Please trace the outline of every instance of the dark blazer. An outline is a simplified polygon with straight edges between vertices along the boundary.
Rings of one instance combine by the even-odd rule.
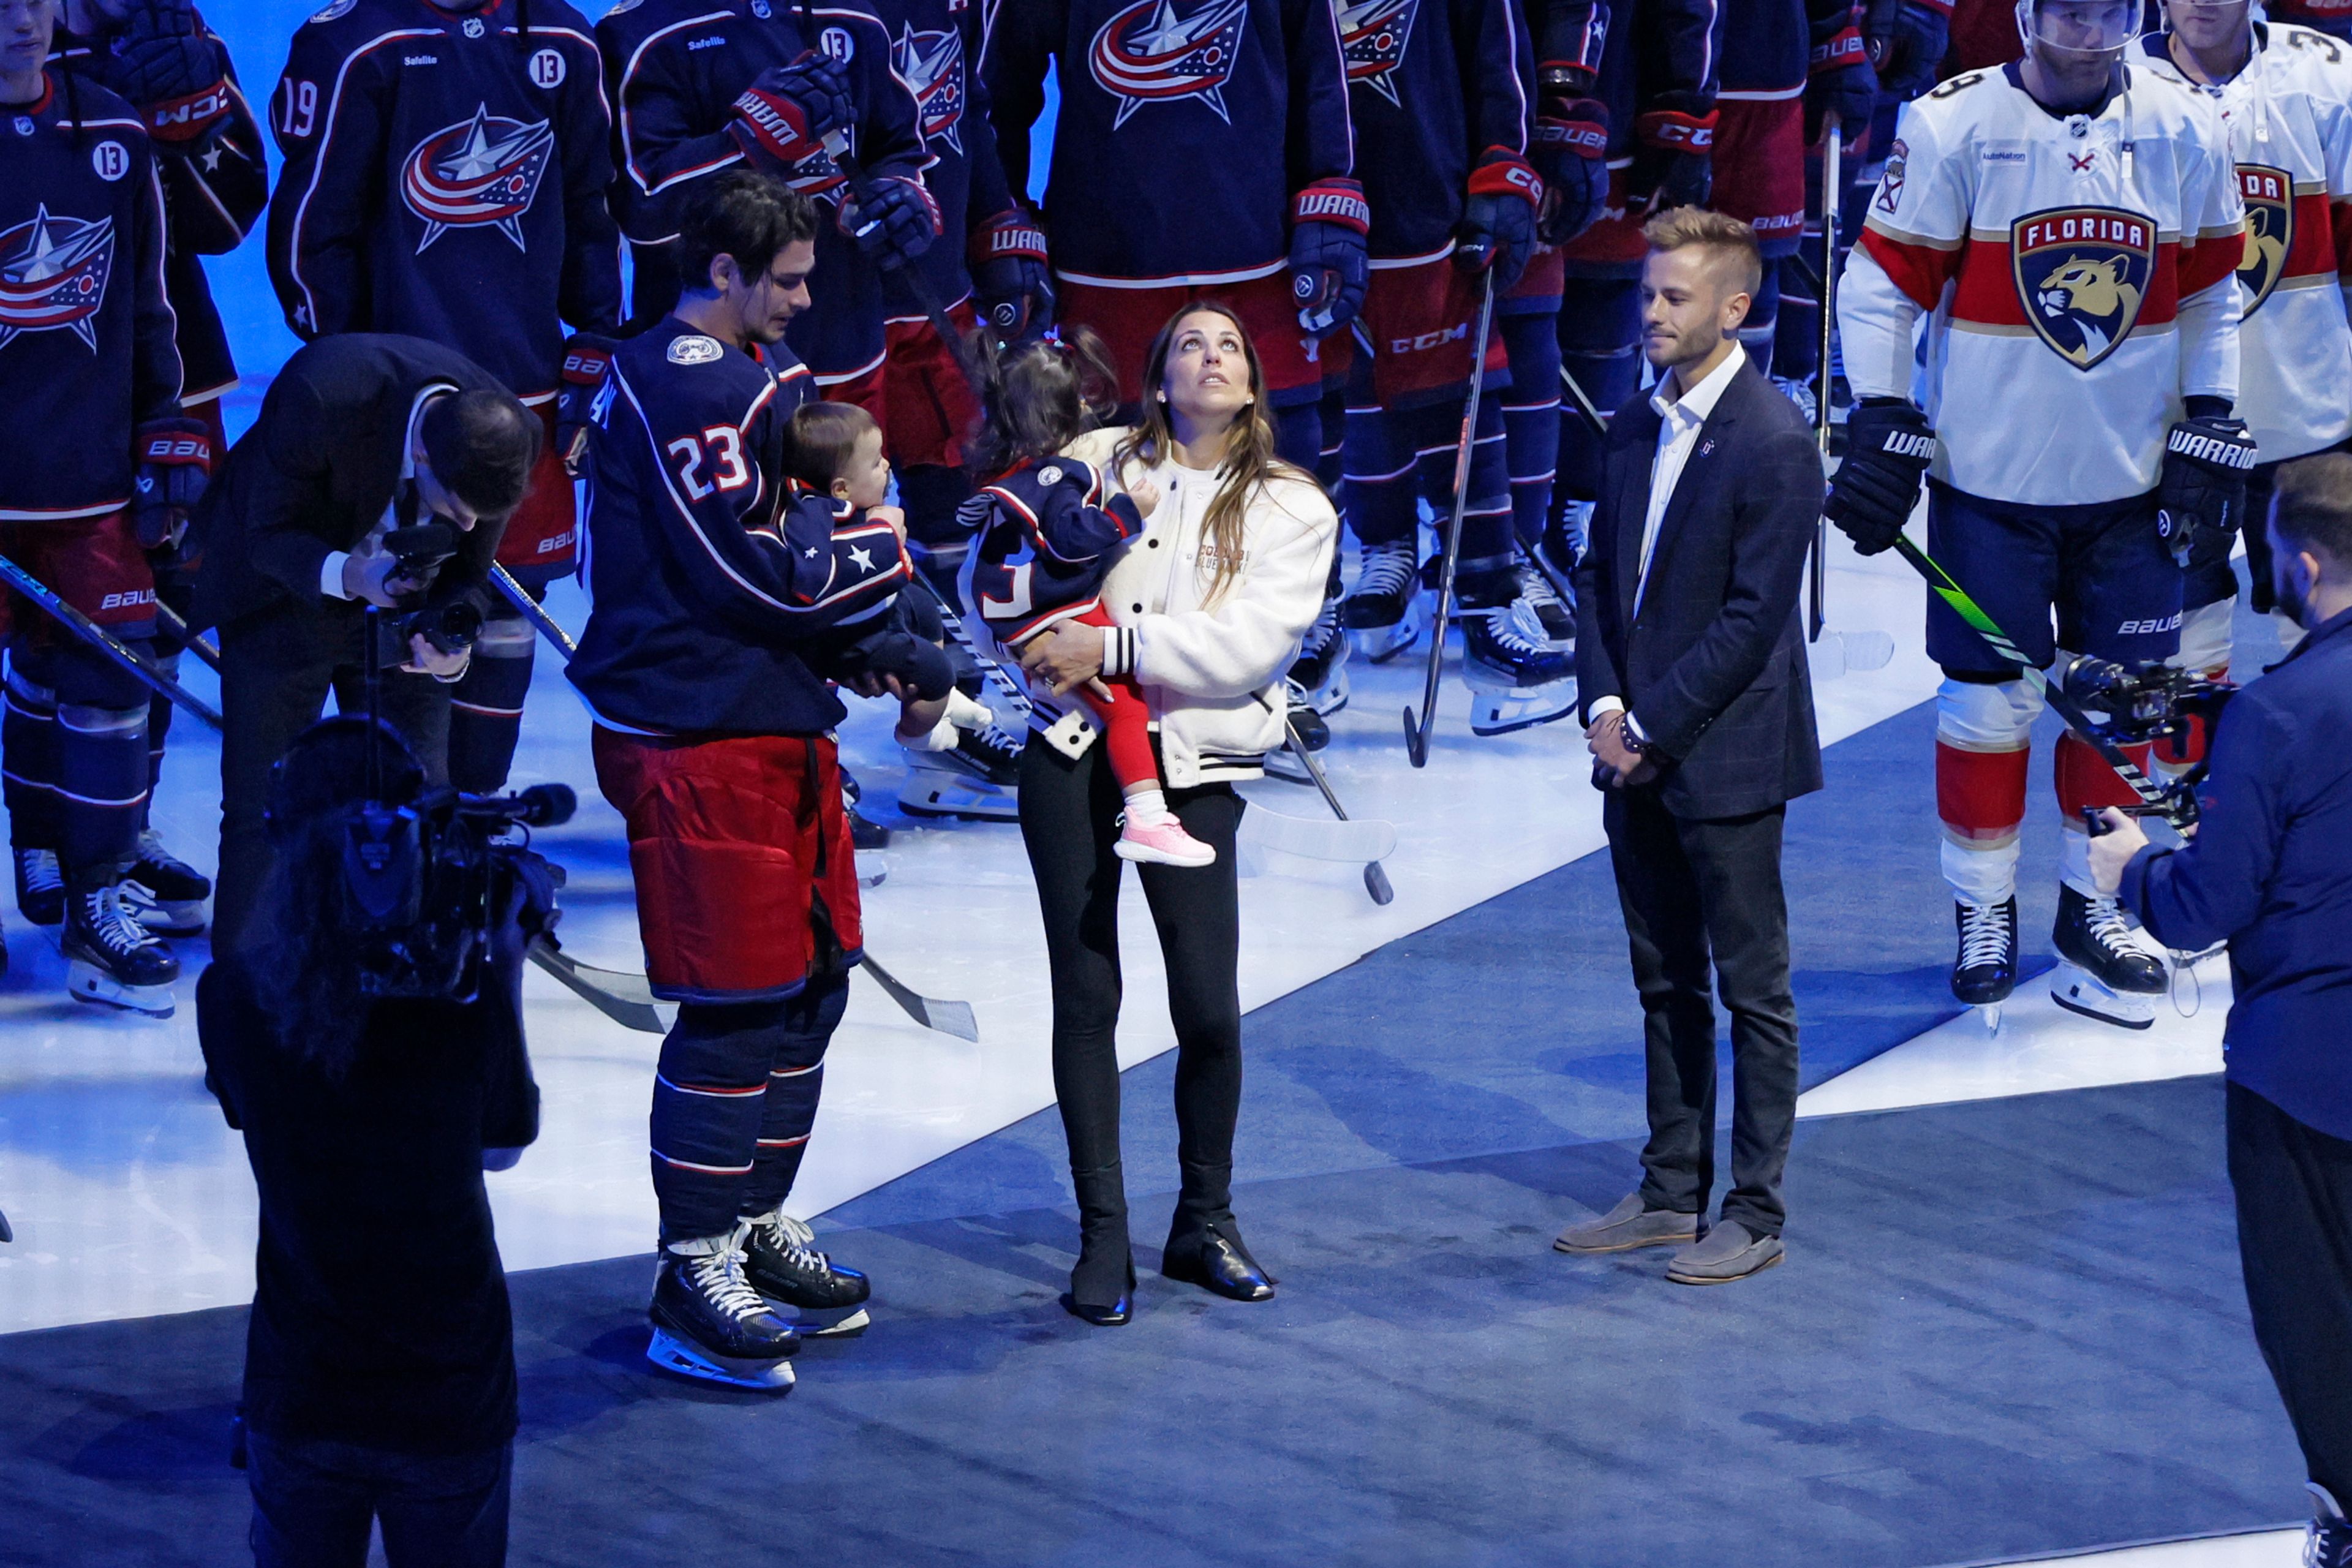
[[[1602,696],[1619,697],[1652,742],[1662,804],[1677,817],[1725,817],[1763,810],[1821,787],[1822,776],[1798,601],[1808,549],[1814,540],[1825,489],[1814,436],[1798,411],[1749,362],[1737,374],[1706,422],[1664,513],[1641,609],[1633,608],[1660,416],[1643,394],[1617,412],[1605,442],[1601,492],[1577,577],[1579,691],[1585,717]]]
[[[291,597],[314,605],[323,599],[318,582],[327,554],[355,548],[382,518],[398,486],[411,408],[419,392],[436,382],[462,390],[499,387],[494,377],[461,355],[420,338],[353,332],[318,339],[292,355],[272,383],[256,423],[231,448],[223,474],[199,508],[191,531],[203,559],[191,620],[198,629],[229,624]],[[460,536],[458,553],[443,566],[431,591],[435,600],[483,590],[504,524],[487,522]]]

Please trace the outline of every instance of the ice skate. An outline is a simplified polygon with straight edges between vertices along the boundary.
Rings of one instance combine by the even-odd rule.
[[[1412,540],[1363,548],[1358,584],[1340,606],[1340,623],[1351,635],[1351,640],[1375,666],[1385,662],[1411,647],[1421,632],[1417,602],[1422,576]]]
[[[1139,818],[1134,811],[1124,812],[1120,835],[1114,846],[1114,852],[1122,859],[1141,863],[1195,868],[1213,864],[1217,857],[1214,849],[1192,837],[1173,813],[1164,812],[1150,819]]]
[[[1330,731],[1328,722],[1310,702],[1305,690],[1294,680],[1286,680],[1286,687],[1287,724],[1308,752],[1322,752],[1330,742]],[[1308,784],[1313,781],[1305,765],[1286,744],[1277,744],[1265,755],[1263,765],[1267,775],[1293,784]]]
[[[2062,961],[2053,975],[2052,998],[2067,1010],[2126,1028],[2146,1029],[2153,1026],[2156,999],[2166,992],[2168,978],[2163,960],[2132,942],[2132,930],[2115,898],[2090,898],[2063,884],[2052,938]]]
[[[1345,709],[1350,691],[1345,669],[1350,649],[1349,640],[1340,625],[1340,602],[1328,599],[1303,639],[1301,650],[1288,675],[1318,716],[1328,716]]]
[[[2328,1489],[2316,1482],[2305,1483],[2314,1500],[2314,1518],[2308,1522],[2302,1561],[2309,1568],[2352,1568],[2352,1523]]]
[[[1557,650],[1572,650],[1576,629],[1574,614],[1568,600],[1556,589],[1549,574],[1531,563],[1522,562],[1515,568],[1518,592],[1512,607],[1520,629],[1530,638]]]
[[[169,852],[156,829],[143,829],[139,838],[139,858],[120,884],[121,902],[147,930],[165,937],[188,937],[201,933],[206,923],[205,902],[212,894],[211,881]]]
[[[1818,417],[1818,400],[1814,386],[1808,381],[1773,375],[1770,379],[1775,388],[1797,407],[1808,426],[1815,425]]]
[[[124,907],[116,886],[110,881],[71,890],[68,899],[60,949],[68,962],[68,989],[75,1000],[163,1018],[172,1017],[175,1007],[172,988],[180,973],[180,964],[166,942],[139,922]]]
[[[1017,816],[1017,759],[1024,740],[992,724],[982,730],[961,730],[954,750],[940,752],[905,750],[909,770],[898,796],[901,809],[917,816],[971,817],[987,820],[1014,820]]]
[[[799,1316],[793,1326],[803,1338],[851,1337],[863,1332],[871,1321],[864,1305],[871,1295],[870,1282],[865,1274],[833,1264],[825,1253],[814,1247],[814,1235],[806,1223],[779,1210],[749,1222],[743,1253],[743,1279],[768,1301],[792,1309]]]
[[[1486,608],[1463,607],[1459,615],[1465,640],[1464,680],[1471,689],[1471,730],[1479,736],[1497,735],[1559,720],[1574,710],[1576,693],[1573,661],[1568,655],[1543,646],[1517,626],[1512,603]]]
[[[16,847],[13,852],[16,904],[21,914],[33,925],[47,927],[59,925],[65,918],[66,889],[57,851],[51,849]]]
[[[746,1225],[726,1234],[665,1248],[648,1314],[653,1331],[646,1355],[655,1365],[682,1375],[752,1389],[788,1390],[795,1380],[789,1358],[799,1347],[799,1336],[746,1280],[743,1244]]]
[[[2018,911],[2014,896],[1998,906],[1958,900],[1954,908],[1958,946],[1949,984],[1956,1000],[1978,1008],[1988,1029],[1999,1028],[2002,1005],[2014,990],[2019,964]]]

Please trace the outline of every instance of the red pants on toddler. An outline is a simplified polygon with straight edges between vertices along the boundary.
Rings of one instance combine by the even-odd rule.
[[[1139,685],[1131,677],[1097,678],[1111,695],[1106,697],[1092,685],[1083,684],[1075,689],[1100,721],[1110,769],[1123,790],[1142,784],[1157,788],[1161,783],[1150,731],[1150,711]],[[1097,627],[1111,627],[1118,624],[1107,608],[1099,605],[1072,619],[1077,624]]]

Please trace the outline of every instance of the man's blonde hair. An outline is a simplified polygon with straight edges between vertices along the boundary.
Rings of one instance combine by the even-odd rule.
[[[1652,252],[1669,252],[1694,246],[1707,248],[1715,258],[1732,263],[1731,277],[1738,281],[1739,290],[1754,298],[1762,282],[1762,261],[1757,235],[1748,224],[1725,214],[1685,205],[1656,216],[1644,226],[1643,236]]]

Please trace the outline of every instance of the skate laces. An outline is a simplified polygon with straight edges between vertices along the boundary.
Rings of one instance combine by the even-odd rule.
[[[110,884],[82,895],[84,924],[89,933],[107,950],[123,953],[156,943],[160,941],[122,907],[118,889]]]
[[[162,870],[191,876],[197,875],[192,868],[169,852],[163,844],[160,832],[151,826],[142,831],[137,842],[141,862]]]
[[[1960,931],[1960,967],[1966,969],[2004,963],[2009,955],[2010,928],[2003,906],[1964,903]]]
[[[1412,548],[1409,543],[1399,543],[1365,551],[1361,570],[1356,588],[1356,593],[1403,596],[1418,585],[1419,564]]]
[[[2093,896],[2086,900],[2084,914],[2084,929],[2087,935],[2101,946],[2118,952],[2139,952],[2138,947],[2129,940],[2132,928],[2122,913],[2119,899],[2114,896]]]
[[[743,1255],[740,1246],[730,1237],[719,1251],[688,1258],[685,1263],[688,1276],[698,1290],[719,1310],[739,1321],[767,1310],[766,1301],[749,1285],[743,1271]]]
[[[44,849],[18,849],[16,853],[20,875],[26,893],[44,893],[60,891],[65,887],[58,858],[55,851]]]
[[[795,1262],[816,1272],[830,1273],[828,1255],[814,1247],[814,1234],[805,1222],[780,1212],[752,1222],[768,1233],[768,1239],[777,1249],[785,1253]]]

